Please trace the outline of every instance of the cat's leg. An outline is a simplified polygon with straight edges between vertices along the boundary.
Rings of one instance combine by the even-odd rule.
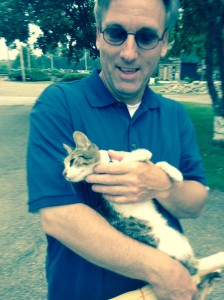
[[[162,169],[164,171],[165,171],[170,178],[174,181],[183,181],[183,176],[182,174],[178,169],[166,162],[159,162],[155,164]]]
[[[200,282],[198,285],[199,294],[197,299],[199,300],[203,300],[207,299],[207,297],[212,291],[214,287],[215,282],[219,280],[220,280],[221,276],[221,270],[219,270],[214,272],[213,272],[206,275],[202,277]]]
[[[158,249],[162,251],[181,262],[189,271],[191,275],[195,275],[197,273],[198,269],[198,261],[195,257],[193,251],[193,250],[187,238],[183,234],[168,226],[163,228],[162,227],[160,231],[159,232],[157,228],[154,229],[157,237],[158,235],[159,237],[159,242]]]
[[[136,150],[135,150],[129,153],[124,157],[122,161],[130,162],[143,161],[149,161],[151,159],[152,155],[153,154],[149,151],[145,149],[138,149]]]
[[[124,162],[141,161],[148,161],[151,159],[152,155],[152,154],[149,150],[143,149],[138,149],[129,153],[124,157],[122,161]],[[182,173],[176,168],[168,163],[166,162],[159,162],[155,164],[157,166],[167,173],[168,176],[174,181],[182,181],[183,179]]]

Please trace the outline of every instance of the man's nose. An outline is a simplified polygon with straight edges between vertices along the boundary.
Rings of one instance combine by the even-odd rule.
[[[130,62],[136,59],[138,55],[138,46],[135,40],[135,36],[133,35],[128,35],[126,40],[125,41],[121,46],[121,50],[120,54],[121,58],[122,58],[127,61]]]

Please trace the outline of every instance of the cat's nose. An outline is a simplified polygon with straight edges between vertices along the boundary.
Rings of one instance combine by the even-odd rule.
[[[63,174],[64,177],[68,176],[67,175],[67,171],[65,169],[62,174]]]

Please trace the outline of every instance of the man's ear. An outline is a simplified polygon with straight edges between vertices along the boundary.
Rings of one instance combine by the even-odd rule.
[[[161,53],[161,57],[165,57],[167,53],[168,47],[169,32],[167,30],[164,35],[164,37],[162,41],[161,40],[162,46]]]
[[[99,51],[100,47],[100,35],[101,37],[100,29],[101,28],[97,27],[96,32],[96,47]]]

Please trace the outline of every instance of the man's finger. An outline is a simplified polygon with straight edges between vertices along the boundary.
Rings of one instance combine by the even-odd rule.
[[[114,160],[112,159],[120,161],[130,152],[121,151],[109,150],[108,153],[111,159]]]

